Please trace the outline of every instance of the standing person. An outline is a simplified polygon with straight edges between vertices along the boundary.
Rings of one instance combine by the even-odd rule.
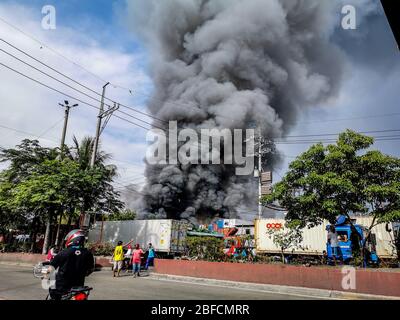
[[[153,248],[151,243],[149,243],[148,248],[148,256],[146,262],[145,269],[148,270],[149,265],[154,266],[154,262],[155,254],[154,248]]]
[[[126,244],[122,244],[124,243],[122,241],[118,241],[117,245],[114,250],[113,257],[113,277],[115,277],[117,272],[117,277],[121,276],[120,275],[120,272],[122,268],[124,259],[124,252],[123,248],[129,245],[134,240],[132,240]]]
[[[50,262],[53,260],[57,253],[56,247],[54,246],[53,246],[49,249],[46,259],[49,263]]]
[[[134,251],[133,249],[132,258],[132,263],[134,266],[134,272],[133,277],[140,276],[140,274],[141,258],[143,254],[143,250],[141,249],[139,244],[136,244]]]
[[[361,240],[361,236],[360,234],[354,226],[355,225],[351,225],[351,232],[350,237],[352,253],[353,258],[358,258],[360,255],[361,246],[360,245]]]
[[[332,255],[334,264],[336,265],[336,258],[338,255],[338,235],[334,226],[332,225],[330,225],[328,233],[328,237],[327,239],[329,244],[330,244],[332,251]]]

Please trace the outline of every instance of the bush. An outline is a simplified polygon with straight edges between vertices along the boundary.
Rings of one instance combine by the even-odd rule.
[[[0,246],[0,252],[8,252],[10,253],[14,252],[18,252],[29,253],[31,248],[32,243],[30,242],[18,242],[14,241],[13,243],[1,243]]]
[[[89,243],[87,246],[88,249],[96,256],[110,256],[112,255],[114,250],[114,246],[110,243],[106,242],[108,243]]]
[[[191,258],[196,258],[202,260],[215,261],[219,261],[223,260],[225,256],[223,251],[224,247],[224,243],[223,239],[212,237],[187,237],[186,239],[187,251],[187,255]]]

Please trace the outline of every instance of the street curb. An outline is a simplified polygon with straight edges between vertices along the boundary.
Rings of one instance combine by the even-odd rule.
[[[229,288],[233,288],[256,291],[262,291],[267,293],[271,293],[292,295],[313,298],[318,298],[342,300],[400,300],[400,297],[377,295],[366,294],[319,289],[302,287],[284,286],[279,285],[261,284],[213,279],[171,275],[155,273],[151,272],[148,277],[142,279],[151,279],[168,281],[172,281],[202,285],[211,285]],[[34,264],[11,261],[10,262],[4,261],[0,261],[0,265],[28,267],[32,268]],[[95,271],[106,271],[107,267],[103,267]]]
[[[238,282],[204,278],[199,278],[184,276],[167,275],[165,274],[151,273],[148,279],[183,282],[191,283],[201,285],[211,285],[223,287],[257,291],[262,291],[270,293],[293,295],[312,298],[319,298],[339,300],[400,300],[400,297],[378,295],[364,294],[349,292],[345,292],[302,287],[296,287],[275,285],[250,283],[246,282]]]
[[[23,262],[7,261],[0,261],[0,265],[15,266],[27,267],[31,267],[33,268],[36,263],[27,263]]]

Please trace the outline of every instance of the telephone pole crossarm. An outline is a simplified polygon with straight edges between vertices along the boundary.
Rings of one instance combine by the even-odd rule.
[[[120,105],[121,104],[116,105],[118,104],[114,103],[114,107],[110,108],[102,114],[102,118],[105,118],[105,120],[100,130],[100,135],[101,135],[108,123],[113,113],[119,109]]]

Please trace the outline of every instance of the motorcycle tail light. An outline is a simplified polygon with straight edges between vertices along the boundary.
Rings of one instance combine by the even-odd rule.
[[[72,300],[78,300],[80,301],[85,300],[87,299],[87,295],[84,293],[79,293],[73,297]]]

